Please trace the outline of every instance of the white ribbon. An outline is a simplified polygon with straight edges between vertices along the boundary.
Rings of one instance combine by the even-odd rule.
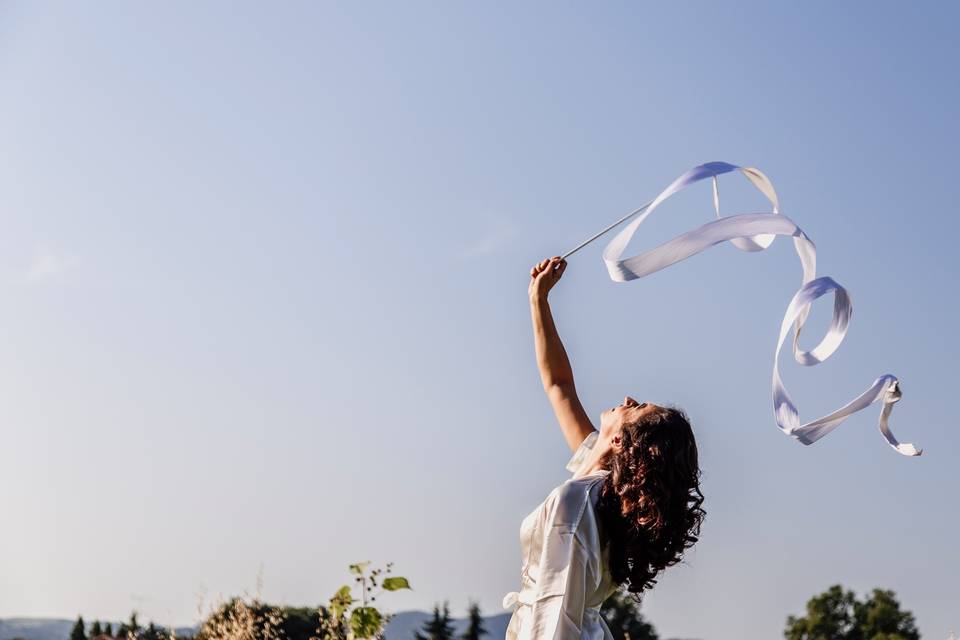
[[[638,212],[644,211],[609,242],[603,252],[603,258],[612,279],[619,282],[642,278],[725,241],[744,251],[760,251],[769,247],[777,235],[792,236],[803,270],[802,285],[789,304],[782,323],[773,365],[773,400],[776,423],[783,432],[806,445],[812,444],[833,430],[849,416],[880,399],[883,403],[878,426],[886,441],[902,455],[917,456],[923,452],[911,444],[899,443],[890,430],[888,420],[893,404],[901,398],[897,377],[889,374],[882,375],[863,393],[838,410],[805,424],[800,424],[799,414],[780,378],[779,355],[792,325],[793,331],[793,351],[795,360],[803,365],[811,366],[826,360],[838,347],[845,337],[852,310],[851,300],[845,288],[829,277],[816,278],[816,250],[812,241],[793,221],[779,213],[776,193],[770,180],[758,169],[741,167],[723,162],[711,162],[693,168],[678,178],[650,203],[625,217],[621,221]],[[639,226],[663,201],[680,190],[705,178],[712,178],[714,205],[717,219],[636,256],[621,259],[626,247]],[[721,217],[719,210],[718,176],[735,170],[740,172],[771,202],[773,209],[771,213],[753,213]],[[832,322],[821,342],[810,351],[799,348],[799,335],[814,300],[830,292],[834,292],[834,310]]]

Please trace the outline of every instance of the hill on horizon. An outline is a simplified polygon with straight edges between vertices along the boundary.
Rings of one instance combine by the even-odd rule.
[[[0,640],[12,640],[20,638],[24,640],[67,640],[76,619],[50,618],[23,618],[0,618]],[[396,612],[384,631],[384,635],[387,640],[412,640],[414,631],[420,629],[426,621],[432,617],[432,613],[416,610]],[[504,638],[511,613],[508,612],[484,617],[484,625],[489,634],[485,637],[491,640]],[[466,630],[468,621],[465,617],[451,619],[456,635],[460,635]],[[196,627],[179,627],[175,629],[178,635],[188,635],[196,631]],[[121,622],[104,620],[100,623],[111,623],[116,629]]]

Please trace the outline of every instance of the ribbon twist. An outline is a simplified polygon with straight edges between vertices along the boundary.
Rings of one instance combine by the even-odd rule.
[[[779,372],[779,355],[792,326],[793,335],[792,348],[795,361],[806,366],[816,365],[827,359],[840,345],[846,334],[852,310],[852,302],[846,289],[828,276],[816,277],[816,248],[811,239],[789,218],[779,213],[779,203],[772,183],[760,170],[721,162],[711,162],[692,168],[678,178],[644,208],[643,212],[613,238],[601,254],[613,281],[623,282],[643,277],[672,265],[727,240],[742,251],[761,251],[771,246],[776,236],[791,236],[803,270],[802,285],[790,302],[783,319],[775,353],[772,379],[774,414],[778,426],[783,432],[806,445],[812,444],[832,431],[851,415],[879,400],[883,403],[878,426],[883,437],[900,454],[918,457],[923,451],[911,444],[898,442],[889,428],[888,421],[893,405],[901,396],[898,378],[888,373],[876,379],[867,390],[836,411],[801,425],[798,411],[782,382]],[[678,236],[653,249],[629,258],[621,258],[627,246],[639,226],[663,201],[684,188],[705,178],[712,178],[714,207],[717,219]],[[720,216],[719,203],[718,175],[739,170],[770,202],[773,212]],[[832,291],[834,295],[833,320],[820,343],[808,352],[799,347],[799,336],[814,301]]]

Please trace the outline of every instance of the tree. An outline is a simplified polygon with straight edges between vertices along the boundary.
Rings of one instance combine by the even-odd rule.
[[[140,636],[140,640],[166,640],[167,636],[166,630],[162,627],[159,627],[151,621]]]
[[[235,597],[222,604],[203,621],[196,635],[197,640],[285,640],[281,626],[283,614],[280,608],[268,605],[255,598],[248,601],[241,597]]]
[[[919,634],[916,628],[913,614],[908,611],[902,611],[894,593],[888,590],[874,589],[867,599],[859,601],[853,591],[844,590],[841,585],[833,585],[826,591],[810,599],[806,605],[806,615],[801,617],[789,616],[784,633],[786,640],[919,640]]]
[[[92,625],[89,634],[92,639],[102,634],[103,632],[101,628],[99,620],[95,620]]]
[[[640,611],[640,607],[632,597],[618,590],[601,605],[601,613],[615,639],[620,640],[658,640],[658,636],[653,626],[645,620]]]
[[[282,621],[281,626],[282,636],[288,640],[310,640],[321,623],[320,608],[302,607],[281,607]]]
[[[71,631],[70,640],[87,640],[87,636],[85,630],[85,625],[82,616],[79,616],[76,622]]]
[[[138,637],[142,629],[137,620],[137,612],[132,610],[129,622],[121,623],[118,629],[116,637],[125,640],[130,636]]]
[[[480,640],[481,635],[488,635],[488,632],[483,625],[483,618],[481,614],[479,604],[475,602],[471,602],[469,606],[468,622],[468,626],[462,637],[463,640]]]
[[[864,602],[855,606],[855,616],[862,633],[863,638],[870,640],[919,640],[920,636],[912,612],[902,610],[894,592],[890,590],[874,589],[870,597]]]
[[[443,602],[443,609],[442,613],[436,604],[433,609],[433,618],[425,623],[420,632],[414,631],[415,640],[454,640],[454,630],[450,618],[448,602]]]
[[[103,634],[104,634],[111,637],[113,636],[112,624],[109,622],[105,622],[104,625],[103,630]]]

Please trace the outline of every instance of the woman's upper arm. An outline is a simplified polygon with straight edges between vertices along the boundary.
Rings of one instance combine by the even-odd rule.
[[[597,588],[600,578],[600,557],[592,551],[590,542],[597,539],[591,531],[592,521],[582,517],[588,506],[589,497],[582,484],[564,484],[555,494],[544,536],[539,566],[540,570],[531,615],[531,637],[540,640],[580,640],[583,626],[583,617],[588,600]]]
[[[566,383],[553,385],[547,389],[547,395],[560,426],[566,441],[572,452],[576,452],[583,440],[596,429],[586,413],[577,395],[574,383]]]

